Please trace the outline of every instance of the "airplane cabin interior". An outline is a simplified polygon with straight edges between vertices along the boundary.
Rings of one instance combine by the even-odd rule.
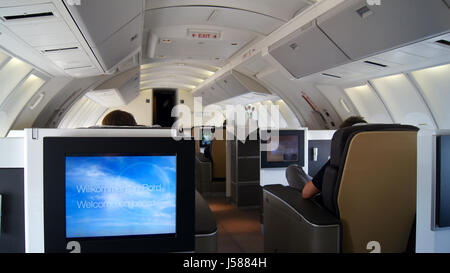
[[[450,1],[446,0],[106,0],[2,0],[0,4],[0,253],[264,253],[450,253]]]

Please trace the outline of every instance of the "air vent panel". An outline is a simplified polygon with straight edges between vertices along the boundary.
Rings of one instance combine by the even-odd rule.
[[[44,12],[28,14],[27,13],[23,14],[15,15],[11,15],[3,16],[3,19],[6,21],[21,20],[33,18],[48,18],[54,16],[54,13],[50,11],[48,12]]]
[[[334,78],[341,79],[342,77],[335,75],[327,73],[322,73],[323,76],[331,77]]]
[[[450,41],[442,39],[435,42],[441,45],[448,46],[450,46]]]
[[[80,48],[76,47],[65,47],[67,48],[63,48],[47,49],[43,50],[44,53],[55,52],[68,51],[73,50],[77,50]]]
[[[364,63],[372,65],[381,67],[386,68],[387,66],[387,65],[371,61],[364,61]]]

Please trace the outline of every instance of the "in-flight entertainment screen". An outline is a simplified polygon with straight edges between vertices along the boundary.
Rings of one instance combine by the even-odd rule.
[[[102,155],[88,156],[66,155],[65,185],[66,193],[66,238],[121,236],[169,234],[176,234],[176,155],[134,155],[130,156],[120,155]]]

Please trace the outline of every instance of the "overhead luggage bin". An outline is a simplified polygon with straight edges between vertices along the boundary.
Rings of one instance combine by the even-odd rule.
[[[346,2],[341,6],[318,18],[317,21],[318,27],[348,56],[353,60],[357,60],[392,49],[436,36],[450,31],[450,12],[449,8],[443,0],[431,0],[427,1],[419,0],[406,0],[382,1],[382,5],[368,5],[366,0],[352,0]]]
[[[210,84],[204,87],[197,91],[192,95],[195,97],[202,97],[202,103],[204,106],[218,102],[223,100],[227,98],[227,95],[214,80],[213,83]]]
[[[315,20],[309,24],[301,28],[290,35],[269,47],[269,52],[291,75],[297,79],[312,74],[349,62],[350,60],[317,26]]]
[[[237,96],[251,92],[264,93],[271,94],[267,89],[258,83],[254,80],[243,74],[234,70],[225,73],[221,78],[217,80],[218,85],[227,93],[229,98]]]
[[[117,107],[121,106],[126,105],[135,99],[139,95],[140,81],[140,72],[138,66],[125,72],[121,73],[114,77],[108,80],[97,87],[93,90],[86,93],[86,96],[101,105],[105,107]]]
[[[106,0],[82,1],[80,5],[75,5],[66,0],[65,3],[67,8],[91,48],[107,74],[113,72],[115,66],[138,52],[141,46],[143,26],[143,0],[122,1],[118,0]]]
[[[254,93],[271,94],[267,89],[260,84],[254,80],[243,74],[234,70],[231,70],[220,77],[213,82],[201,88],[193,93],[193,97],[197,97],[201,96],[203,99],[203,105],[221,102],[225,100],[246,94],[250,93]]]

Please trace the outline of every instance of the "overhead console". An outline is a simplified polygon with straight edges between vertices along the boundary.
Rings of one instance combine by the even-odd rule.
[[[444,1],[438,0],[425,1],[415,0],[384,1],[381,5],[368,5],[366,0],[353,0],[347,1],[337,8],[321,16],[315,21],[307,25],[268,48],[269,53],[289,72],[296,78],[300,78],[338,66],[403,46],[444,34],[450,30],[449,8]]]
[[[43,56],[61,70],[61,75],[66,74],[73,77],[86,77],[104,74],[111,74],[119,70],[123,71],[131,67],[130,63],[134,66],[138,66],[143,24],[143,0],[133,0],[129,1],[111,0],[82,1],[78,3],[64,0],[41,4],[18,6],[0,8],[0,23],[9,30],[5,35],[9,35],[33,49],[34,54]],[[17,55],[23,55],[22,52],[11,52]]]
[[[271,94],[267,89],[258,83],[254,80],[243,74],[235,70],[231,70],[205,86],[195,91],[193,94],[194,97],[202,97],[202,101],[203,105],[207,105],[224,101],[233,98],[247,94],[252,93],[254,94],[269,95]]]

